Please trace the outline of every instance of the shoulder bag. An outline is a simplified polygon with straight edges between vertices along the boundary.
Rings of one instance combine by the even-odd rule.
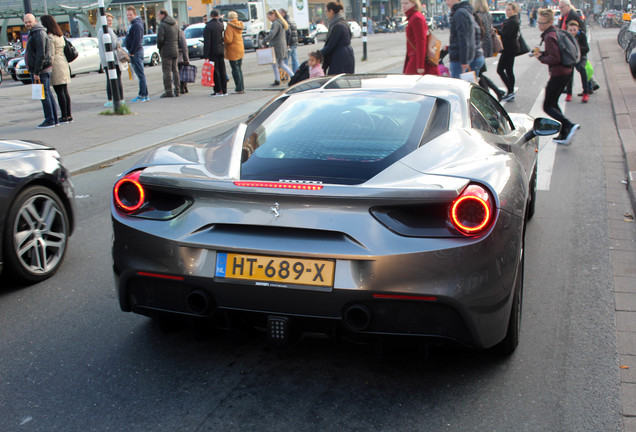
[[[64,38],[65,43],[64,50],[64,54],[67,61],[69,63],[73,62],[79,55],[77,50],[75,47],[68,39]]]

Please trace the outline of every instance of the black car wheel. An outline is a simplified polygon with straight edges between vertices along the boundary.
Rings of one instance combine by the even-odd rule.
[[[16,74],[15,73],[11,73],[11,76],[14,81],[18,81],[18,78]]]
[[[159,58],[158,54],[154,53],[155,54],[152,54],[150,62],[150,66],[157,66],[159,63]]]
[[[41,281],[53,275],[58,269],[64,258],[67,247],[67,241],[69,233],[69,222],[67,210],[57,195],[51,190],[42,186],[35,186],[27,189],[19,194],[8,212],[3,240],[7,269],[11,276],[19,282],[32,283]]]
[[[21,83],[24,85],[30,84],[32,83],[30,79],[28,80],[24,80],[20,79]]]

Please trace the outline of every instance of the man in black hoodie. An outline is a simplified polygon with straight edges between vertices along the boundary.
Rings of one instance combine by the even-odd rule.
[[[29,31],[29,35],[25,55],[25,61],[28,69],[32,76],[33,83],[42,83],[44,90],[44,99],[41,100],[45,117],[45,121],[36,127],[40,128],[50,128],[55,127],[58,123],[56,107],[51,91],[50,82],[52,67],[52,40],[48,40],[46,29],[41,25],[37,23],[35,16],[30,13],[26,13],[23,19],[25,26]]]
[[[180,85],[178,68],[177,64],[178,52],[178,28],[176,20],[172,17],[168,15],[168,13],[165,9],[161,9],[158,14],[160,21],[157,33],[157,44],[162,60],[162,66],[164,89],[164,93],[160,96],[161,98],[172,97],[178,97]]]
[[[128,6],[126,9],[127,18],[130,23],[130,27],[125,42],[129,54],[131,59],[131,66],[138,78],[139,84],[139,91],[138,96],[131,100],[131,102],[145,102],[149,100],[146,77],[144,71],[144,65],[143,61],[144,57],[143,43],[144,27],[141,18],[137,16],[135,6]]]

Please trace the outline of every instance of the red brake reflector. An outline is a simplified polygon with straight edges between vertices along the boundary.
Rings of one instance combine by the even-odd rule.
[[[437,297],[431,296],[422,296],[410,295],[388,294],[373,294],[373,298],[384,299],[410,300],[427,301],[437,301]]]
[[[153,273],[147,272],[143,272],[139,271],[141,272],[137,272],[137,275],[142,276],[160,278],[162,279],[177,280],[181,281],[184,280],[184,277],[180,276],[167,275],[163,274]]]
[[[314,191],[323,189],[323,185],[315,184],[297,183],[275,182],[242,181],[235,181],[233,185],[244,187],[251,187],[274,188],[283,189],[306,190]]]

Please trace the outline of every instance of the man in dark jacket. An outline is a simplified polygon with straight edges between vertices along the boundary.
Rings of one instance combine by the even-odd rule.
[[[558,24],[558,28],[562,29],[567,31],[567,25],[570,21],[575,20],[579,25],[579,29],[584,32],[586,32],[585,22],[577,12],[572,7],[570,0],[560,0],[558,6],[561,15]]]
[[[557,39],[556,28],[553,24],[554,12],[549,9],[540,9],[538,15],[537,23],[540,31],[542,31],[541,37],[545,47],[542,53],[538,47],[533,49],[533,55],[543,63],[548,65],[550,78],[545,89],[545,98],[543,108],[546,113],[558,121],[562,124],[561,131],[558,137],[552,140],[558,144],[570,145],[574,135],[580,126],[578,124],[574,124],[564,116],[558,104],[559,97],[567,85],[572,74],[573,68],[565,66],[561,63],[561,55]]]
[[[125,41],[126,49],[127,49],[131,60],[130,64],[138,79],[139,83],[139,91],[138,96],[131,100],[131,102],[145,102],[149,100],[146,77],[144,71],[144,65],[143,61],[144,57],[143,43],[144,27],[141,18],[137,16],[135,6],[128,6],[126,9],[127,18],[130,24],[130,27]]]
[[[29,35],[25,55],[25,61],[32,78],[32,83],[42,83],[44,90],[44,97],[41,101],[45,118],[44,122],[37,126],[39,128],[50,128],[55,127],[58,123],[56,107],[51,91],[50,83],[52,68],[52,63],[53,41],[49,39],[45,28],[37,23],[35,16],[28,12],[23,19],[25,26],[29,31]]]
[[[212,10],[210,14],[210,18],[204,30],[204,58],[214,63],[214,92],[210,96],[227,96],[227,77],[224,60],[224,45],[223,38],[224,26],[220,18],[218,10]]]
[[[178,54],[178,26],[176,20],[167,13],[166,9],[161,9],[158,14],[160,21],[157,32],[157,44],[162,60],[162,68],[164,88],[164,93],[160,96],[161,98],[172,97],[178,97],[180,85],[178,68],[177,64]]]
[[[469,67],[470,63],[474,60],[476,49],[475,43],[476,39],[475,32],[475,23],[473,15],[473,9],[468,0],[463,1],[457,0],[446,0],[447,6],[451,9],[450,16],[450,33],[449,44],[447,49],[449,54],[449,69],[452,78],[459,78],[461,73],[465,72]]]

